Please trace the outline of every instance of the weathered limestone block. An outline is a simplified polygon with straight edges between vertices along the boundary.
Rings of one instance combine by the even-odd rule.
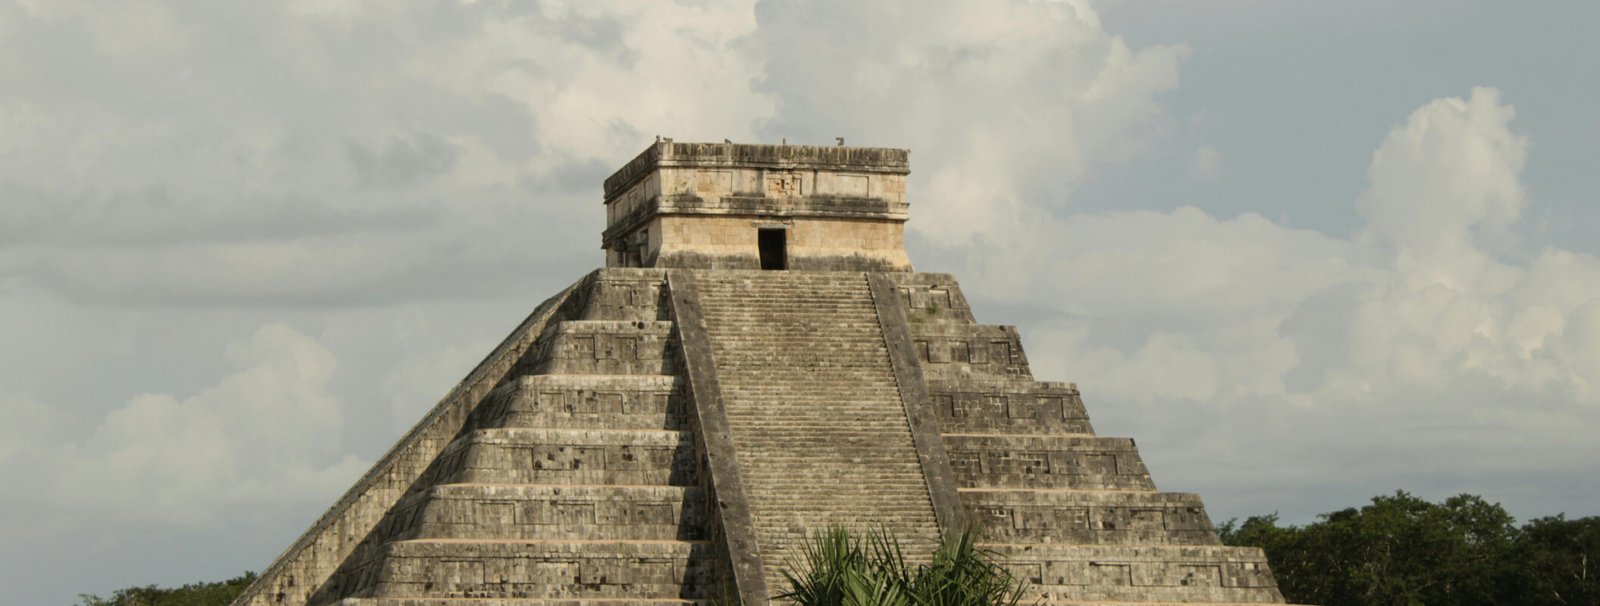
[[[982,535],[990,544],[1092,544],[1159,545],[1170,544],[1217,545],[1218,539],[1198,495],[1184,493],[1023,491],[970,491],[962,494],[970,519],[981,528]]]
[[[608,232],[604,237],[615,237],[621,229],[636,224],[659,208],[667,212],[691,212],[714,213],[719,210],[780,215],[806,212],[811,205],[851,206],[830,211],[891,216],[904,220],[906,213],[904,178],[909,172],[907,150],[875,148],[844,148],[795,145],[761,145],[665,142],[652,145],[606,180],[605,191]]]
[[[705,540],[704,499],[698,487],[660,486],[590,486],[448,484],[435,487],[420,506],[415,531],[405,538],[494,540],[501,539],[640,540]]]
[[[892,273],[886,275],[895,285],[907,314],[907,321],[912,324],[935,323],[954,323],[971,324],[976,322],[966,299],[954,277],[946,273]]]
[[[672,328],[671,322],[657,321],[646,322],[590,321],[566,321],[555,326],[551,335],[541,341],[541,353],[524,372],[530,374],[669,375],[676,373],[668,350]]]
[[[945,445],[957,483],[964,488],[1040,488],[1086,490],[1133,490],[1154,491],[1154,486],[1132,440],[1124,438],[1034,436],[945,435]]]
[[[554,484],[693,485],[694,456],[690,437],[681,431],[510,429],[487,429],[470,433],[441,453],[439,471],[431,483]]]
[[[758,251],[760,229],[782,229],[785,233],[785,244],[793,254],[788,260],[787,269],[803,271],[903,271],[911,266],[903,253],[903,227],[896,223],[813,217],[776,220],[767,217],[707,216],[661,216],[643,226],[655,244],[645,262],[652,267],[708,268],[734,270],[759,270],[761,266]]]
[[[1001,545],[991,548],[1005,559],[1005,567],[1031,583],[1030,593],[1048,603],[1063,601],[1079,602],[1260,603],[1283,603],[1260,549],[1213,546],[1065,546],[1043,545],[1011,546]]]
[[[931,380],[927,382],[930,398],[943,432],[947,434],[976,433],[1011,434],[1094,434],[1093,429],[1076,385],[1068,383],[1015,380],[971,379]]]
[[[685,430],[689,403],[680,378],[666,375],[526,375],[503,384],[492,393],[474,415],[473,428],[521,427],[526,428],[567,428],[662,429]]]
[[[671,599],[708,597],[711,550],[706,542],[675,541],[585,542],[415,540],[390,543],[376,570],[370,596],[412,596],[454,598],[600,598]]]
[[[605,268],[596,273],[593,288],[587,291],[581,315],[583,319],[601,321],[668,321],[667,310],[663,307],[665,271],[661,269],[633,268]]]
[[[913,343],[925,377],[930,380],[942,380],[972,377],[985,378],[1032,378],[1016,327],[1007,326],[947,323],[913,323],[910,327]]]
[[[650,147],[606,181],[606,227],[602,237],[609,267],[664,267],[710,269],[758,269],[763,267],[759,231],[781,232],[782,268],[804,270],[907,271],[911,266],[904,249],[903,235],[908,206],[905,200],[905,176],[909,173],[906,150],[774,145],[659,143]]]

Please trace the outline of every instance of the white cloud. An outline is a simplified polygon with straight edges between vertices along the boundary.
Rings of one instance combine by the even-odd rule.
[[[350,483],[367,464],[344,454],[342,446],[343,404],[327,391],[336,363],[332,355],[312,339],[284,324],[263,326],[247,339],[234,343],[223,353],[235,370],[215,384],[192,395],[140,394],[104,416],[81,442],[43,406],[23,400],[7,401],[0,409],[8,426],[27,427],[28,435],[5,440],[39,452],[16,463],[31,469],[8,469],[6,474],[27,476],[53,501],[79,511],[98,512],[115,511],[132,518],[184,524],[203,523],[243,509],[269,508],[310,498],[320,499]],[[0,451],[0,465],[6,465],[17,453]]]
[[[820,144],[845,135],[848,144],[903,147],[913,150],[912,229],[921,236],[956,247],[978,240],[1001,241],[1028,219],[1024,204],[1055,206],[1097,166],[1126,159],[1145,147],[1166,125],[1156,97],[1176,86],[1186,48],[1161,46],[1133,50],[1122,38],[1105,31],[1093,9],[1083,2],[999,2],[959,0],[905,4],[841,1],[806,3],[763,3],[756,8],[761,30],[756,42],[767,61],[760,89],[774,95],[777,115],[762,129],[768,138]]]
[[[1452,485],[1499,499],[1552,498],[1522,495],[1518,476],[1600,460],[1592,435],[1600,426],[1600,267],[1596,257],[1564,250],[1522,251],[1512,235],[1526,196],[1520,177],[1528,143],[1510,127],[1514,112],[1493,89],[1475,89],[1469,97],[1432,100],[1391,131],[1371,159],[1370,186],[1356,201],[1367,226],[1349,240],[1288,228],[1251,214],[1224,221],[1189,207],[1170,212],[1114,212],[1050,220],[1043,215],[987,255],[980,283],[1004,300],[1060,302],[1030,353],[1039,376],[1080,380],[1102,427],[1136,431],[1156,461],[1155,475],[1182,482],[1239,469],[1257,470],[1251,491],[1275,485],[1276,495],[1253,494],[1253,507],[1305,507],[1306,475],[1315,476],[1319,494],[1339,490],[1355,499],[1394,488],[1427,488],[1444,478],[1483,473],[1477,481]],[[1246,444],[1264,445],[1282,459],[1266,466]],[[1545,504],[1546,511],[1580,504]]]
[[[0,396],[0,467],[26,453],[50,447],[48,436],[56,435],[63,421],[60,413],[32,399],[17,395]]]
[[[219,536],[219,514],[252,520],[226,558],[198,551],[167,567],[179,582],[209,563],[258,567],[284,544],[275,534],[296,532],[392,440],[393,420],[435,403],[452,381],[450,368],[484,354],[484,326],[510,329],[507,300],[533,303],[600,263],[600,181],[659,134],[684,139],[755,141],[754,127],[773,110],[772,96],[750,88],[763,66],[748,37],[757,32],[753,3],[513,2],[336,2],[236,5],[169,0],[126,10],[67,0],[19,5],[0,1],[0,202],[0,313],[27,321],[0,324],[8,343],[0,418],[40,428],[21,437],[6,431],[0,478],[37,488],[0,497],[9,505],[54,514],[59,524],[0,528],[14,543],[6,556],[88,541],[128,541],[137,526],[154,525],[191,541]],[[64,571],[82,568],[74,554],[61,553],[61,573],[19,580],[22,602],[63,601],[85,587]],[[321,343],[272,330],[243,341],[237,359],[215,361],[218,328],[278,323],[320,327]],[[384,331],[385,317],[413,304],[450,324],[412,342]],[[103,565],[144,546],[98,551]],[[181,385],[138,397],[137,384]],[[335,376],[331,349],[346,363]]]
[[[771,3],[481,2],[158,3],[125,10],[71,0],[0,6],[0,281],[1,326],[6,396],[0,397],[0,482],[34,488],[0,495],[29,528],[6,527],[10,555],[58,550],[59,574],[1,573],[26,602],[63,601],[78,590],[195,579],[193,566],[259,567],[366,466],[347,451],[373,456],[480,358],[530,304],[598,263],[599,181],[658,134],[685,140],[832,142],[912,148],[912,237],[919,268],[956,273],[985,320],[1020,323],[1039,377],[1080,381],[1102,432],[1137,436],[1162,487],[1201,490],[1216,511],[1314,513],[1396,488],[1480,491],[1542,514],[1595,502],[1569,478],[1594,476],[1600,426],[1600,258],[1517,241],[1518,223],[1533,196],[1520,178],[1530,145],[1494,89],[1426,103],[1394,128],[1372,156],[1366,191],[1350,196],[1362,226],[1354,237],[1290,227],[1250,212],[1227,217],[1204,211],[1207,199],[1154,201],[1171,212],[1073,212],[1074,195],[1111,164],[1149,156],[1177,159],[1172,178],[1235,180],[1252,167],[1236,143],[1173,140],[1163,104],[1190,52],[1181,46],[1131,44],[1082,2]],[[79,586],[85,542],[128,543],[97,552],[101,569],[145,554],[132,529],[151,521],[176,544],[218,534],[222,520],[254,515],[262,525],[225,533],[253,546],[188,553],[159,578],[98,579],[102,587]],[[1202,108],[1205,119],[1266,138],[1265,121]],[[266,324],[219,356],[213,335]],[[1306,165],[1331,165],[1326,146],[1307,147]],[[416,326],[393,320],[416,308]]]
[[[1519,178],[1526,157],[1527,139],[1512,132],[1508,125],[1515,113],[1511,106],[1500,104],[1498,90],[1477,87],[1468,98],[1438,98],[1415,111],[1404,124],[1394,128],[1374,154],[1368,172],[1370,187],[1356,202],[1373,236],[1390,246],[1420,257],[1416,262],[1437,262],[1463,253],[1474,260],[1483,254],[1475,237],[1481,234],[1504,236],[1527,201]]]
[[[516,286],[488,278],[518,266],[577,273],[600,259],[593,242],[600,229],[600,179],[658,134],[686,138],[750,140],[753,125],[771,112],[771,100],[748,86],[759,75],[760,59],[742,47],[756,25],[751,4],[583,3],[404,3],[235,6],[173,2],[132,10],[110,10],[92,3],[57,2],[30,8],[0,7],[0,129],[0,271],[82,302],[160,305],[324,305],[499,295]],[[47,65],[18,57],[51,57]]]

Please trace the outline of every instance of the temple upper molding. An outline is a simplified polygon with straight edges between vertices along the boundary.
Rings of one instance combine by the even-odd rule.
[[[650,146],[604,181],[605,198],[610,199],[653,170],[666,166],[732,166],[786,169],[854,170],[866,172],[884,172],[904,175],[909,173],[909,150],[896,148],[720,143],[679,143],[665,140]]]

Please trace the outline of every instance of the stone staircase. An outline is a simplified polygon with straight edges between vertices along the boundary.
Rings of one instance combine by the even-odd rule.
[[[467,602],[499,605],[588,604],[689,604],[712,596],[715,554],[707,534],[707,510],[687,418],[691,406],[674,363],[672,324],[658,307],[662,271],[604,270],[567,316],[551,323],[507,378],[473,412],[460,433],[438,453],[434,462],[309,602],[356,606],[445,606]]]
[[[698,272],[701,303],[730,429],[770,593],[785,589],[779,570],[801,556],[795,546],[819,530],[838,524],[862,533],[882,527],[893,532],[909,555],[925,557],[937,542],[939,529],[866,276],[855,272],[718,272]]]
[[[1247,604],[1283,602],[1260,549],[1222,546],[1197,494],[1157,492],[1132,439],[1095,436],[1076,384],[1034,381],[1016,331],[1012,327],[977,325],[955,279],[947,274],[889,274],[899,292],[918,359],[967,519],[981,528],[981,546],[1003,556],[1007,567],[1030,584],[1031,598],[1049,604]]]

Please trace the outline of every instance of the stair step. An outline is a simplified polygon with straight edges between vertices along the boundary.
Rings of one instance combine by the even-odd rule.
[[[738,274],[721,272],[700,276],[701,308],[706,321],[729,425],[770,587],[774,592],[785,586],[778,571],[798,553],[792,550],[814,532],[840,522],[861,531],[887,525],[914,554],[932,549],[938,529],[873,299],[863,273]]]

